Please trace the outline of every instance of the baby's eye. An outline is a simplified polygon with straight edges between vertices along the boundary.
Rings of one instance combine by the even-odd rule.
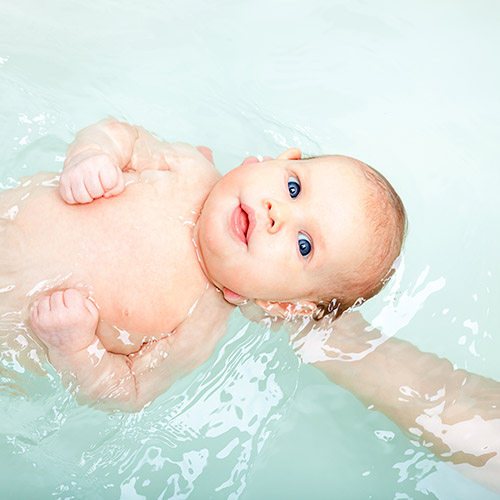
[[[299,251],[303,257],[308,257],[309,255],[312,250],[312,243],[309,237],[303,233],[299,233],[298,239],[298,243]]]
[[[288,178],[288,187],[289,193],[292,199],[296,198],[300,192],[300,184],[299,180],[295,177],[291,175]]]

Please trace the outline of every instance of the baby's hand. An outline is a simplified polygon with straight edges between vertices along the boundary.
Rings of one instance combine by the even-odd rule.
[[[70,204],[82,204],[89,203],[98,198],[103,197],[107,198],[120,194],[125,189],[123,174],[120,168],[112,161],[111,157],[102,151],[94,150],[88,150],[77,154],[71,158],[64,168],[60,178],[60,184],[59,188],[60,194],[64,201]]]
[[[81,350],[89,346],[94,338],[99,315],[97,308],[93,302],[74,289],[56,292],[51,295],[42,297],[34,303],[31,314],[31,323],[34,331],[49,349],[55,349],[60,352],[69,353]]]

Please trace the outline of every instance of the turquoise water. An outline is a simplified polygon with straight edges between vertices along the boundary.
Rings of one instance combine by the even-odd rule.
[[[298,146],[310,154],[337,152],[358,157],[382,171],[400,192],[410,215],[410,229],[397,282],[361,308],[366,317],[422,349],[447,357],[456,365],[500,380],[499,246],[500,184],[498,137],[500,111],[498,58],[500,7],[497,1],[461,2],[338,1],[162,2],[23,0],[2,5],[0,22],[0,181],[5,188],[24,175],[61,168],[66,146],[78,129],[109,114],[144,126],[166,139],[210,145],[220,171],[226,172],[248,154],[276,155],[289,146]],[[330,383],[314,368],[300,364],[285,336],[247,323],[235,312],[228,332],[209,361],[139,414],[105,413],[76,404],[48,365],[44,376],[23,372],[12,357],[1,359],[11,370],[0,391],[0,471],[2,498],[65,498],[318,499],[487,499],[496,497],[433,458],[382,415],[365,409],[352,395]]]

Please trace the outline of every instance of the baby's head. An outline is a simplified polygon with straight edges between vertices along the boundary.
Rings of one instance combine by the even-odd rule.
[[[388,181],[379,173],[360,161],[344,156],[325,156],[301,160],[300,150],[292,148],[275,159],[261,163],[245,163],[225,175],[215,186],[206,201],[197,227],[197,238],[202,260],[209,278],[224,292],[226,300],[238,304],[250,298],[272,314],[283,316],[290,314],[312,314],[318,318],[334,310],[338,314],[358,301],[370,298],[380,290],[389,275],[393,262],[400,252],[405,231],[406,217],[402,202]]]

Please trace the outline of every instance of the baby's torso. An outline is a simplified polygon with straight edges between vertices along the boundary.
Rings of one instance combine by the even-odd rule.
[[[169,334],[190,315],[190,311],[209,285],[199,263],[193,239],[193,228],[215,176],[195,182],[187,182],[171,172],[146,171],[141,174],[126,174],[127,186],[125,192],[114,198],[96,200],[90,204],[70,206],[61,201],[53,175],[39,174],[26,186],[0,193],[0,236],[4,263],[0,265],[0,289],[10,288],[1,310],[16,308],[27,318],[30,305],[37,295],[60,289],[74,287],[93,298],[100,309],[100,322],[97,333],[106,348],[111,351],[126,354],[137,351],[144,342]]]

